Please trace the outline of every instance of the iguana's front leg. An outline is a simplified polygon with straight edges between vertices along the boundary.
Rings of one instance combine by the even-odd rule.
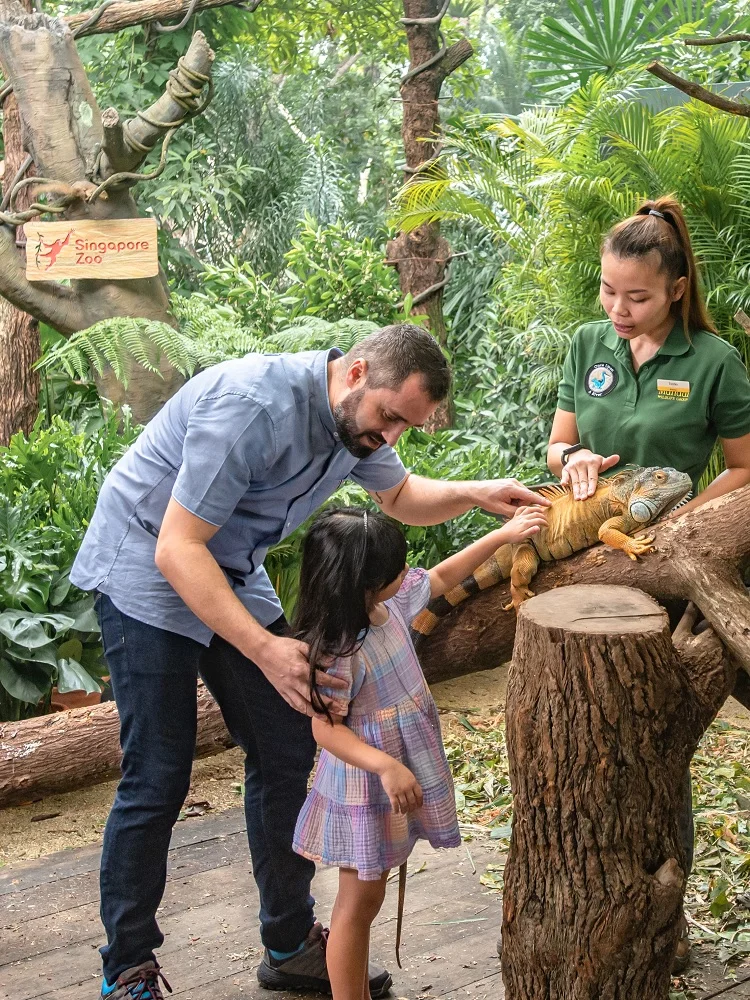
[[[508,610],[512,607],[517,609],[525,600],[534,596],[528,585],[536,573],[540,559],[535,547],[530,542],[524,542],[512,547],[513,558],[510,577],[511,602],[505,606],[503,610]]]
[[[625,552],[632,560],[637,561],[638,556],[653,551],[653,543],[655,536],[651,534],[641,538],[634,538],[628,535],[623,529],[632,525],[632,521],[622,516],[615,516],[604,522],[599,529],[598,536],[600,540],[611,547]]]

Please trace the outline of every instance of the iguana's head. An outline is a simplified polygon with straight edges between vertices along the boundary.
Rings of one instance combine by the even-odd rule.
[[[636,522],[645,526],[653,522],[664,512],[670,510],[687,496],[692,487],[691,477],[670,467],[626,468],[608,479],[612,498],[622,503],[624,508]]]

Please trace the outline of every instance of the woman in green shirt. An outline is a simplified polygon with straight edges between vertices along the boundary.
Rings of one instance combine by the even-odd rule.
[[[608,320],[582,325],[575,334],[565,363],[547,455],[549,469],[572,487],[575,498],[584,499],[594,494],[599,476],[622,465],[669,466],[690,474],[696,494],[680,512],[750,483],[750,380],[737,350],[717,336],[699,289],[697,269],[681,206],[671,198],[645,202],[632,217],[613,227],[602,244],[600,299]],[[726,469],[699,494],[696,489],[717,439],[721,441]],[[692,866],[693,832],[689,773],[685,782],[683,836],[688,866]],[[686,967],[690,948],[685,922],[675,968]]]

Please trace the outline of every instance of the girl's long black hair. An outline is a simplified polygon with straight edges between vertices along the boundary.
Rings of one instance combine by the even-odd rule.
[[[311,701],[315,710],[330,716],[322,700],[316,681],[316,669],[324,668],[324,657],[350,656],[359,649],[369,629],[368,596],[385,588],[395,580],[405,567],[407,548],[401,529],[383,513],[356,507],[337,507],[325,510],[313,523],[304,541],[300,579],[299,594],[294,621],[295,636],[307,643],[310,649],[310,679]]]

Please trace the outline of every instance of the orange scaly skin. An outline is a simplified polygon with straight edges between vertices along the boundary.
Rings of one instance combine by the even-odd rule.
[[[568,486],[550,485],[534,488],[553,503],[547,510],[547,526],[537,534],[521,543],[503,545],[468,578],[444,596],[436,599],[413,620],[412,628],[417,634],[428,635],[439,619],[476,592],[509,578],[511,582],[511,603],[505,608],[516,607],[534,594],[528,587],[540,563],[565,558],[600,541],[624,552],[633,560],[652,550],[653,535],[637,538],[631,536],[648,526],[686,497],[691,488],[690,476],[667,468],[633,468],[600,480],[595,495],[585,500],[575,500]]]

